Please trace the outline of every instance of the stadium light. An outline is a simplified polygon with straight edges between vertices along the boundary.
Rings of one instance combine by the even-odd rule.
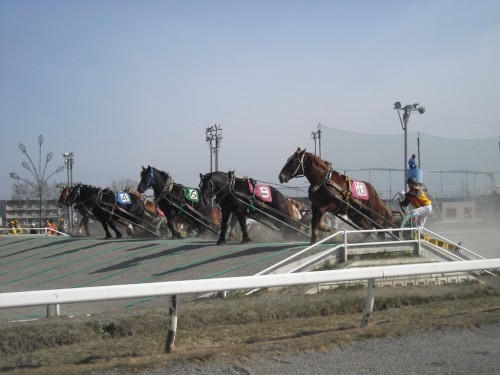
[[[398,114],[402,128],[404,131],[404,169],[403,167],[404,175],[404,187],[406,188],[407,173],[406,172],[408,159],[407,144],[407,134],[408,124],[411,112],[416,111],[421,114],[425,113],[425,108],[419,105],[419,103],[415,103],[411,105],[407,105],[403,107],[401,106],[401,102],[394,103],[394,107],[398,112]],[[403,116],[401,117],[400,111],[403,111]]]
[[[70,153],[64,153],[63,156],[65,165],[66,163],[67,171],[67,180],[68,186],[72,186],[72,172],[74,161],[74,156],[73,152],[68,152]],[[71,205],[69,206],[68,207],[68,228],[69,232],[73,232],[73,214],[72,205]]]

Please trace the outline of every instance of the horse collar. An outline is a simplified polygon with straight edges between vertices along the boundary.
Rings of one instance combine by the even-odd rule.
[[[235,182],[235,176],[233,171],[232,173],[228,173],[229,180],[228,182],[228,186],[229,190],[234,190]]]
[[[328,162],[328,171],[326,172],[324,177],[320,183],[310,188],[313,193],[315,193],[323,186],[330,184],[330,181],[332,176],[333,170],[332,166],[330,162]]]
[[[162,190],[158,196],[158,197],[156,200],[156,202],[160,200],[170,193],[173,187],[173,179],[169,176]]]

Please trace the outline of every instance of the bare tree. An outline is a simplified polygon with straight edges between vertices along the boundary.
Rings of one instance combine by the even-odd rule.
[[[136,189],[138,185],[138,182],[131,179],[121,179],[117,181],[113,180],[111,184],[110,188],[115,191],[123,191],[128,189],[129,188]]]
[[[26,180],[26,182],[20,179],[12,184],[12,190],[11,199],[16,200],[38,200],[39,198],[37,191],[34,188],[35,183],[31,181]],[[58,185],[55,181],[51,183],[45,183],[44,189],[44,198],[49,200],[54,199],[58,199],[59,193]]]

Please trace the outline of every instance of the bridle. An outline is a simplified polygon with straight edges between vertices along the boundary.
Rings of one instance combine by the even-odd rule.
[[[154,168],[150,167],[147,181],[145,190],[149,189],[154,187],[154,178],[153,169]]]
[[[216,186],[212,179],[212,176],[208,177],[208,176],[203,176],[199,187],[202,192],[204,192],[202,188],[204,183],[206,183],[208,187],[210,196],[210,198],[216,197],[216,201],[217,201],[223,198],[219,196],[217,200],[217,198],[218,194],[225,190],[229,185],[229,183],[225,185],[216,191],[215,192]],[[205,178],[206,179],[208,178],[208,182],[205,182]]]
[[[169,175],[167,180],[158,196],[155,200],[155,203],[171,191],[173,187],[173,180],[170,175]],[[154,189],[156,187],[161,187],[159,186],[155,186],[154,172],[154,168],[150,166],[149,167],[149,173],[147,179],[146,185],[144,189],[144,191],[150,188]]]
[[[63,206],[68,205],[67,202],[67,200],[70,194],[71,194],[72,189],[71,187],[71,191],[69,186],[67,186],[63,188],[60,198],[58,202],[58,207],[62,208]]]
[[[72,192],[76,190],[75,189],[74,187],[65,199],[65,204],[70,205],[76,202],[78,198],[81,194],[81,185],[78,185],[75,193]],[[71,203],[68,203],[68,200],[71,200]]]
[[[291,178],[293,178],[305,176],[304,160],[305,154],[305,150],[302,154],[302,158],[300,155],[300,152],[296,153],[297,155],[298,165],[294,172],[291,174]],[[294,154],[287,160],[289,161],[296,155]],[[302,173],[300,174],[298,173],[300,168],[301,170],[302,168]]]

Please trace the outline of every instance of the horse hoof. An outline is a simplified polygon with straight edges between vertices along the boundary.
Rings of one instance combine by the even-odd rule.
[[[251,242],[251,239],[249,238],[245,238],[247,239],[242,239],[241,244],[245,244]]]
[[[218,240],[217,243],[217,245],[225,244],[225,241],[223,240]]]

